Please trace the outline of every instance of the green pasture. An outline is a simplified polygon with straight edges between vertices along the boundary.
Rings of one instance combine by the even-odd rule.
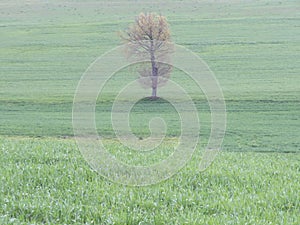
[[[11,138],[0,138],[1,152],[0,162],[1,166],[0,206],[0,224],[7,224],[172,224],[298,224],[299,220],[299,175],[300,169],[299,165],[300,155],[283,153],[222,152],[212,166],[204,173],[197,172],[198,164],[200,159],[196,156],[187,166],[172,178],[157,185],[137,188],[128,187],[110,182],[89,169],[72,140],[61,140],[54,138]],[[113,146],[112,142],[107,140],[107,146]]]
[[[298,1],[170,1],[57,1],[13,1],[0,1],[0,220],[1,224],[300,224],[300,218],[300,136],[300,5]],[[92,171],[84,160],[73,138],[72,117],[73,99],[79,80],[90,64],[104,53],[121,44],[118,32],[126,28],[141,11],[151,11],[161,13],[167,17],[174,42],[191,50],[206,62],[217,78],[225,96],[227,115],[227,129],[220,155],[207,171],[199,174],[198,166],[210,133],[210,111],[204,94],[186,74],[175,67],[171,79],[181,85],[193,99],[201,122],[200,141],[190,162],[175,176],[157,185],[135,188],[113,183]],[[130,117],[132,131],[142,140],[149,135],[148,123],[151,118],[157,116],[164,118],[168,127],[166,141],[154,155],[133,157],[116,139],[110,122],[111,110],[117,90],[138,76],[129,68],[123,68],[110,80],[96,102],[97,128],[107,149],[117,157],[135,165],[159,161],[172,153],[174,142],[180,133],[179,115],[169,103],[162,99],[155,101],[141,99],[133,108]]]

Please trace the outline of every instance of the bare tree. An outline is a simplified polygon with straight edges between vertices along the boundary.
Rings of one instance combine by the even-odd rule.
[[[171,55],[173,51],[173,45],[171,42],[169,26],[165,17],[154,13],[141,13],[135,18],[135,23],[130,26],[121,37],[127,44],[128,57],[136,57],[140,61],[145,61],[137,65],[137,71],[140,77],[140,81],[143,86],[150,87],[152,88],[152,94],[151,98],[156,99],[157,97],[157,87],[165,84],[170,76],[172,68],[170,61]]]

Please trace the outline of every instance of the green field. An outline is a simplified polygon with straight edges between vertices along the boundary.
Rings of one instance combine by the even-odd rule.
[[[298,1],[186,1],[121,1],[39,1],[35,0],[21,2],[15,0],[0,2],[0,198],[0,224],[300,224],[300,116],[300,5]],[[186,89],[196,105],[201,122],[200,141],[192,159],[179,173],[162,183],[145,187],[129,187],[113,183],[92,171],[81,155],[73,138],[72,119],[73,98],[80,78],[91,63],[102,54],[121,44],[118,32],[125,29],[141,11],[161,12],[169,20],[173,41],[193,51],[207,63],[219,82],[225,97],[227,112],[227,129],[221,152],[214,163],[203,173],[198,173],[198,165],[209,136],[210,126],[210,112],[204,95],[193,82],[177,69],[173,70],[172,79]],[[176,138],[180,133],[178,115],[169,103],[163,100],[153,101],[142,100],[134,107],[130,118],[133,132],[142,139],[149,135],[148,120],[158,115],[164,118],[168,127],[166,141],[154,155],[132,156],[131,152],[121,146],[115,137],[110,121],[110,112],[117,89],[136,78],[129,68],[125,68],[109,81],[103,94],[97,99],[97,129],[110,153],[134,165],[156,162],[170,155]]]

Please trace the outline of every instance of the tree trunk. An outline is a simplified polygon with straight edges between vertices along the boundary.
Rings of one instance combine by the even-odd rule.
[[[157,96],[157,80],[158,78],[157,69],[155,65],[155,62],[153,62],[152,65],[152,98],[156,98]]]
[[[157,97],[157,87],[153,87],[152,85],[152,96],[151,96],[153,99]]]
[[[151,51],[150,53],[151,57],[152,73],[152,95],[151,97],[155,99],[156,97],[157,99],[157,90],[158,74],[158,69],[156,65],[154,52],[155,50],[154,51],[153,41],[151,41]]]

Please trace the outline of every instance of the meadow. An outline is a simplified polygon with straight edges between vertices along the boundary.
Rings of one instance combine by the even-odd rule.
[[[153,1],[149,2],[135,1],[50,1],[28,1],[21,3],[15,0],[0,2],[0,178],[0,224],[300,224],[300,218],[300,137],[300,76],[300,33],[299,24],[300,18],[298,1],[226,1],[222,2],[200,1]],[[198,172],[198,165],[209,136],[210,126],[210,112],[204,95],[194,83],[178,70],[173,70],[172,79],[186,89],[196,105],[201,122],[200,141],[190,162],[174,176],[159,184],[143,187],[131,187],[118,184],[104,178],[92,170],[82,156],[73,138],[72,119],[72,107],[75,90],[82,75],[90,64],[99,56],[121,44],[118,32],[125,29],[142,10],[160,12],[168,18],[174,41],[194,52],[206,62],[217,78],[224,93],[227,111],[227,128],[221,152],[211,167],[202,173]],[[125,68],[108,82],[103,94],[97,101],[97,127],[105,145],[111,153],[129,163],[140,164],[156,162],[170,155],[174,144],[172,140],[180,134],[180,127],[177,114],[168,102],[163,100],[153,101],[141,100],[134,107],[130,118],[133,132],[142,139],[149,135],[148,120],[158,115],[164,118],[168,127],[166,141],[154,155],[133,157],[128,150],[121,147],[114,134],[110,121],[110,113],[116,89],[135,78],[130,69]]]

